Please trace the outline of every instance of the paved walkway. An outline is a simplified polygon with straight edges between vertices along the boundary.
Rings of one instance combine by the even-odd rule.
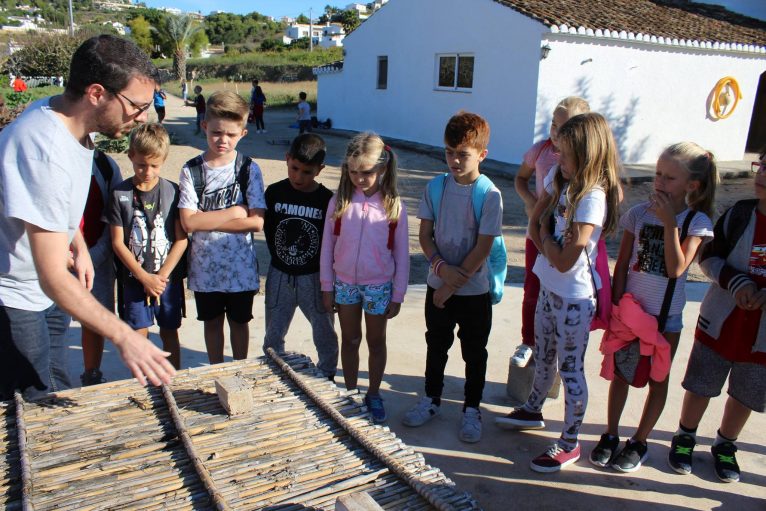
[[[495,307],[483,411],[484,437],[479,444],[464,444],[457,439],[462,398],[463,370],[459,347],[453,347],[447,368],[442,415],[421,429],[406,428],[399,422],[404,411],[415,403],[417,394],[422,391],[425,354],[423,309],[424,285],[411,285],[400,315],[389,323],[388,338],[389,355],[383,393],[389,414],[389,426],[411,446],[424,453],[428,462],[442,469],[464,489],[471,492],[487,510],[502,511],[512,509],[577,510],[614,509],[643,511],[648,505],[657,510],[708,509],[745,511],[766,510],[766,450],[763,433],[766,429],[766,415],[754,413],[739,440],[738,459],[743,470],[742,483],[729,485],[718,482],[714,473],[709,449],[722,413],[724,397],[713,401],[699,430],[700,447],[695,455],[695,474],[680,477],[667,466],[666,456],[670,440],[676,428],[683,394],[680,384],[692,342],[693,329],[706,284],[687,284],[688,303],[684,313],[685,328],[671,376],[671,390],[666,409],[651,437],[648,465],[630,476],[594,468],[585,459],[605,428],[607,384],[598,374],[601,359],[598,350],[600,332],[593,333],[585,364],[590,388],[590,402],[581,436],[584,458],[563,473],[544,476],[531,471],[528,462],[557,438],[563,417],[563,398],[549,403],[545,406],[546,430],[525,433],[501,431],[494,426],[493,417],[507,413],[512,404],[505,393],[509,358],[519,338],[521,293],[520,285],[509,285],[503,302]],[[261,161],[284,170],[284,146],[266,144],[266,140],[287,140],[296,133],[287,126],[292,115],[267,112],[268,135],[248,135]],[[193,298],[187,300],[188,316],[181,329],[183,367],[199,367],[207,362],[201,325],[197,320]],[[178,139],[201,149],[205,139],[192,136],[193,108],[184,109],[175,98],[169,98],[168,125]],[[288,349],[316,357],[307,321],[298,313],[288,337]],[[622,437],[630,435],[638,422],[646,389],[633,391],[624,414]],[[260,355],[264,324],[262,295],[256,297],[251,328],[250,356]],[[110,380],[130,377],[119,361],[114,349],[108,345],[102,369]],[[80,330],[76,322],[70,332],[70,372],[76,376],[81,371]],[[361,365],[361,386],[366,385],[366,354]],[[169,177],[176,179],[179,167],[169,171]],[[340,142],[330,142],[340,147],[346,142],[339,136]],[[747,166],[741,161],[733,169]],[[160,343],[155,329],[152,338]]]

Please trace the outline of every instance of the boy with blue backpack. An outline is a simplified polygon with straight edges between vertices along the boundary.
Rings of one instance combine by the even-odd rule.
[[[479,408],[485,382],[487,359],[487,346],[492,320],[492,305],[501,299],[506,267],[505,247],[502,237],[502,200],[500,192],[487,177],[480,174],[479,165],[486,157],[490,130],[488,122],[476,113],[460,112],[450,119],[445,129],[445,151],[449,172],[435,177],[426,187],[417,215],[420,220],[419,240],[423,251],[430,264],[425,307],[427,353],[425,381],[425,395],[403,418],[403,424],[413,427],[421,426],[439,413],[445,368],[456,325],[466,368],[465,397],[459,437],[462,441],[473,443],[481,439],[482,426]]]

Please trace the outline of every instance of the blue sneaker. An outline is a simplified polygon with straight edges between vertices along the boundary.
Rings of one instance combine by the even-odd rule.
[[[386,421],[387,417],[385,409],[383,405],[383,399],[378,395],[372,395],[366,394],[364,401],[370,412],[374,423],[381,423]]]

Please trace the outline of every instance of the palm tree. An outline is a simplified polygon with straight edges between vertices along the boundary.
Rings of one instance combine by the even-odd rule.
[[[187,14],[177,15],[168,14],[164,24],[159,31],[163,37],[169,43],[172,48],[173,54],[173,72],[177,79],[186,79],[186,61],[188,48],[194,36],[203,29],[203,26]]]

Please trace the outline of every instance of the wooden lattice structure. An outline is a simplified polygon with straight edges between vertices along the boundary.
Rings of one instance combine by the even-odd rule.
[[[318,375],[307,356],[289,355],[282,360],[272,353],[273,360],[263,358],[181,371],[169,387],[145,388],[130,380],[67,391],[37,402],[10,401],[0,404],[5,429],[0,441],[1,504],[7,509],[37,510],[162,509],[302,510],[333,509],[337,498],[347,493],[366,492],[385,510],[479,509],[470,495],[458,491],[442,472],[425,464],[422,456],[411,449],[386,428],[372,425],[358,394],[344,391]],[[253,411],[230,418],[219,402],[213,381],[236,374],[252,385]]]

